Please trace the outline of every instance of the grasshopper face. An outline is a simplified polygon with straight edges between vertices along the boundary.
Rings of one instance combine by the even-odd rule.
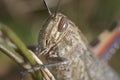
[[[58,53],[56,56],[63,55],[68,52],[71,46],[74,46],[78,44],[79,43],[84,47],[82,48],[86,48],[84,42],[81,37],[81,35],[80,37],[81,33],[78,28],[77,28],[75,24],[73,24],[69,19],[68,21],[67,17],[59,13],[60,14],[57,14],[55,18],[49,17],[46,22],[43,26],[40,31],[39,38],[39,47],[43,50],[47,48],[50,48],[50,52],[49,50],[48,53],[45,54],[55,55],[53,54]]]

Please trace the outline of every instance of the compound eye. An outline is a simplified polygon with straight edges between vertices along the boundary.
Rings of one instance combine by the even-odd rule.
[[[61,32],[65,31],[67,29],[68,25],[67,19],[64,17],[62,17],[58,26],[58,31]]]

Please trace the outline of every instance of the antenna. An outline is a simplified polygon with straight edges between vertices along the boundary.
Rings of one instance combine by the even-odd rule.
[[[60,0],[58,0],[57,5],[54,16],[54,19],[56,17],[60,4]]]
[[[50,9],[47,4],[45,0],[43,0],[46,7],[48,11],[49,15],[51,15],[51,13]]]

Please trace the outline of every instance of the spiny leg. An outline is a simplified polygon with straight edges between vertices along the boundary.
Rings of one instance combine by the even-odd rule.
[[[25,75],[28,73],[30,73],[41,69],[53,67],[61,65],[66,65],[70,62],[64,58],[59,57],[59,60],[61,61],[54,63],[47,64],[41,65],[41,64],[33,67],[30,69],[26,69],[28,70],[21,71],[21,79],[19,80],[24,80]],[[58,58],[57,56],[56,58]]]

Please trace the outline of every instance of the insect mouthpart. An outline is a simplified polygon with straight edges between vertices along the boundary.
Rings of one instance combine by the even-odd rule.
[[[49,54],[53,53],[54,50],[53,50],[56,44],[51,44],[50,46],[40,51],[38,56]]]

